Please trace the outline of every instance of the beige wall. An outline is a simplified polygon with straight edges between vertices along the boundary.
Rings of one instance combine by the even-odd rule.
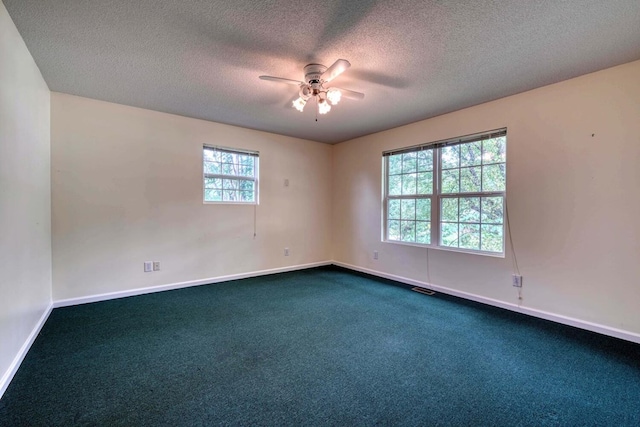
[[[324,261],[330,260],[331,146],[313,142],[52,92],[52,143],[53,291],[55,300],[74,298]],[[253,238],[254,206],[202,204],[202,150],[203,144],[212,144],[260,151],[260,203],[256,210],[257,237]],[[161,261],[161,272],[143,273],[143,261]],[[284,257],[284,247],[290,248],[290,257]],[[284,187],[284,179],[289,179],[290,186]]]
[[[51,241],[50,232],[51,222],[50,199],[50,94],[47,86],[4,6],[0,2],[0,397],[16,366],[16,358],[34,330],[51,303]]]
[[[514,245],[524,283],[522,306],[640,334],[640,196],[640,61],[617,67],[413,124],[346,142],[334,147],[333,223],[334,235],[333,255],[335,260],[358,267],[428,282],[426,249],[381,242],[381,154],[383,150],[433,141],[504,127],[508,128],[507,199]],[[430,283],[501,302],[517,304],[517,291],[511,286],[512,258],[508,252],[505,259],[431,249],[429,253]],[[373,260],[373,250],[380,251],[379,260]]]

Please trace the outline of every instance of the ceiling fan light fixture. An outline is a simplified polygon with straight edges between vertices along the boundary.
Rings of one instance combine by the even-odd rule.
[[[327,92],[327,98],[332,105],[334,105],[338,104],[341,98],[341,94],[340,90],[331,88]]]
[[[312,89],[307,85],[301,85],[299,92],[299,97],[306,101],[307,100],[313,95]]]
[[[303,113],[304,107],[306,104],[306,100],[301,97],[300,97],[293,101],[292,103],[293,107],[299,111]]]
[[[322,97],[318,96],[318,110],[319,114],[324,114],[328,113],[331,109],[331,105],[329,104],[325,98],[320,98]]]

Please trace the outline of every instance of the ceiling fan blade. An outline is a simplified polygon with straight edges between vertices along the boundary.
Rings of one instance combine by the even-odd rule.
[[[341,92],[343,97],[356,100],[362,100],[365,96],[365,94],[358,92],[332,86],[331,89],[336,89],[340,91]]]
[[[264,80],[277,82],[282,83],[290,84],[298,86],[305,83],[300,81],[289,79],[270,76],[266,76],[262,75],[264,76],[259,76],[260,79]]]
[[[342,59],[338,59],[334,64],[329,67],[322,75],[321,77],[325,82],[329,82],[338,76],[343,72],[350,67],[351,64],[346,60]]]

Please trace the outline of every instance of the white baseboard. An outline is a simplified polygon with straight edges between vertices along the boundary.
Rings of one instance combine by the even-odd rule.
[[[7,370],[0,380],[0,399],[1,399],[24,359],[43,326],[47,320],[53,308],[53,304],[49,304],[23,344]]]
[[[249,272],[182,282],[135,289],[117,292],[107,293],[69,299],[57,300],[52,303],[54,308],[70,306],[133,296],[183,288],[222,282],[266,275],[293,271],[306,269],[323,266],[332,265],[331,261],[320,262],[297,265]]]
[[[640,343],[640,334],[611,327],[582,320],[527,307],[517,306],[519,305],[461,291],[416,280],[383,272],[336,261],[331,264],[348,269],[380,277],[423,288],[426,288],[446,294],[474,301],[543,319],[614,337],[633,342]]]

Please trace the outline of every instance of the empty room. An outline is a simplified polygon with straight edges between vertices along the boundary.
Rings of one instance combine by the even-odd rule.
[[[356,1],[0,0],[0,426],[103,425],[438,426],[640,425],[640,4],[637,0],[499,1]]]

